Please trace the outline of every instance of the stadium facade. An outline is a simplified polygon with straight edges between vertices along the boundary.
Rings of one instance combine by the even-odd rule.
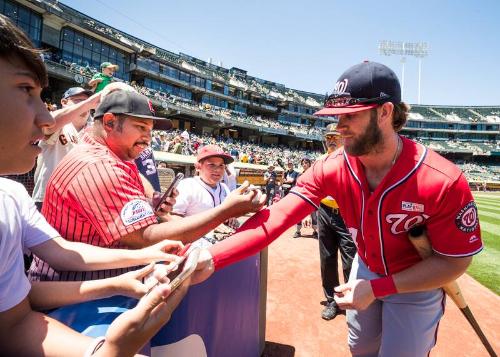
[[[149,96],[159,111],[170,116],[176,128],[189,130],[198,133],[208,133],[246,139],[265,144],[283,144],[293,147],[308,149],[321,148],[321,129],[335,118],[319,118],[312,115],[323,103],[324,95],[289,88],[281,84],[251,76],[245,70],[234,67],[228,69],[183,53],[174,53],[151,44],[96,20],[57,1],[27,0],[0,0],[0,12],[8,16],[25,31],[37,46],[46,50],[44,57],[49,73],[49,86],[42,94],[45,101],[58,103],[62,93],[69,87],[86,84],[102,62],[108,61],[119,65],[119,70],[115,76],[140,88],[141,92]],[[500,181],[500,106],[472,106],[412,105],[409,121],[401,133],[421,142],[460,164],[469,174],[469,179],[481,181]]]

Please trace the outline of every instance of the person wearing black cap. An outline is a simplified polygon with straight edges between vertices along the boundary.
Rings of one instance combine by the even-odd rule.
[[[199,266],[212,266],[217,270],[255,253],[277,238],[289,227],[317,208],[322,198],[330,195],[337,201],[344,221],[357,247],[348,283],[335,287],[335,300],[341,309],[347,309],[348,339],[351,353],[356,356],[427,356],[436,342],[437,326],[444,312],[444,296],[441,287],[464,273],[475,255],[483,249],[477,211],[466,177],[456,166],[428,148],[398,134],[407,119],[409,108],[402,100],[400,84],[394,72],[384,65],[373,62],[364,62],[350,68],[340,76],[333,91],[317,115],[338,116],[337,130],[344,140],[344,146],[322,160],[317,160],[313,167],[301,176],[290,194],[269,208],[260,211],[246,222],[235,235],[210,248],[211,258],[205,256]],[[423,261],[408,238],[409,231],[416,226],[424,227],[435,254]]]
[[[335,199],[331,196],[326,196],[321,201],[317,214],[321,277],[324,294],[327,300],[327,304],[321,313],[321,317],[326,320],[331,320],[341,311],[334,299],[334,288],[340,285],[338,267],[338,253],[340,249],[344,282],[347,282],[350,274],[352,262],[356,252],[356,247],[340,213],[339,207]],[[337,124],[331,122],[326,128],[324,136],[324,141],[327,151],[323,158],[332,153],[336,150],[341,147],[341,140],[340,133],[336,131]]]
[[[163,222],[158,224],[159,215],[165,216],[154,211],[144,192],[144,188],[134,161],[149,144],[151,140],[151,130],[160,125],[164,129],[172,126],[170,120],[157,116],[151,102],[147,97],[134,91],[116,90],[106,95],[96,109],[93,126],[88,128],[81,136],[81,143],[66,156],[57,167],[48,183],[42,213],[50,224],[61,233],[62,237],[68,240],[112,248],[120,247],[141,248],[166,239],[182,240],[188,242],[197,239],[228,219],[261,208],[264,202],[253,202],[253,193],[244,193],[246,186],[230,195],[221,205],[209,211],[174,222]],[[39,257],[35,256],[28,274],[31,280],[90,280],[98,273],[92,272],[57,271],[51,267]],[[161,206],[168,214],[176,200],[170,196]],[[123,273],[123,268],[100,272],[109,276],[113,276]]]
[[[287,170],[283,173],[284,181],[283,179],[282,187],[284,191],[284,195],[288,194],[290,190],[296,183],[299,173],[294,168],[294,163],[290,158],[287,162]]]
[[[277,187],[277,174],[275,170],[275,166],[276,167],[274,163],[270,163],[268,166],[268,170],[264,173],[264,180],[266,185],[266,189],[267,203],[269,206],[273,204],[273,200],[276,193]]]

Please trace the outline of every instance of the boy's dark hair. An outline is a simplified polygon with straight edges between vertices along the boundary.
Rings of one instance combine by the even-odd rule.
[[[48,78],[45,66],[41,56],[42,51],[35,48],[32,43],[23,31],[13,24],[10,19],[0,13],[0,58],[6,59],[8,62],[18,59],[22,61],[29,71],[33,73],[38,83],[42,88],[48,86]]]

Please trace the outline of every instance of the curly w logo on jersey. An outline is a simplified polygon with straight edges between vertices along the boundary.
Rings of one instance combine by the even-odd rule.
[[[456,217],[455,222],[457,226],[461,231],[469,233],[474,231],[477,227],[479,222],[478,221],[478,217],[477,208],[474,201],[472,201],[462,208]]]

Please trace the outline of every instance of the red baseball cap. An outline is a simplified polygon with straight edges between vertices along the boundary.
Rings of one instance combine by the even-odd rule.
[[[202,147],[198,150],[197,159],[198,163],[199,162],[210,157],[219,157],[223,159],[225,164],[229,164],[233,162],[234,160],[233,158],[220,147],[216,145],[207,145]]]

